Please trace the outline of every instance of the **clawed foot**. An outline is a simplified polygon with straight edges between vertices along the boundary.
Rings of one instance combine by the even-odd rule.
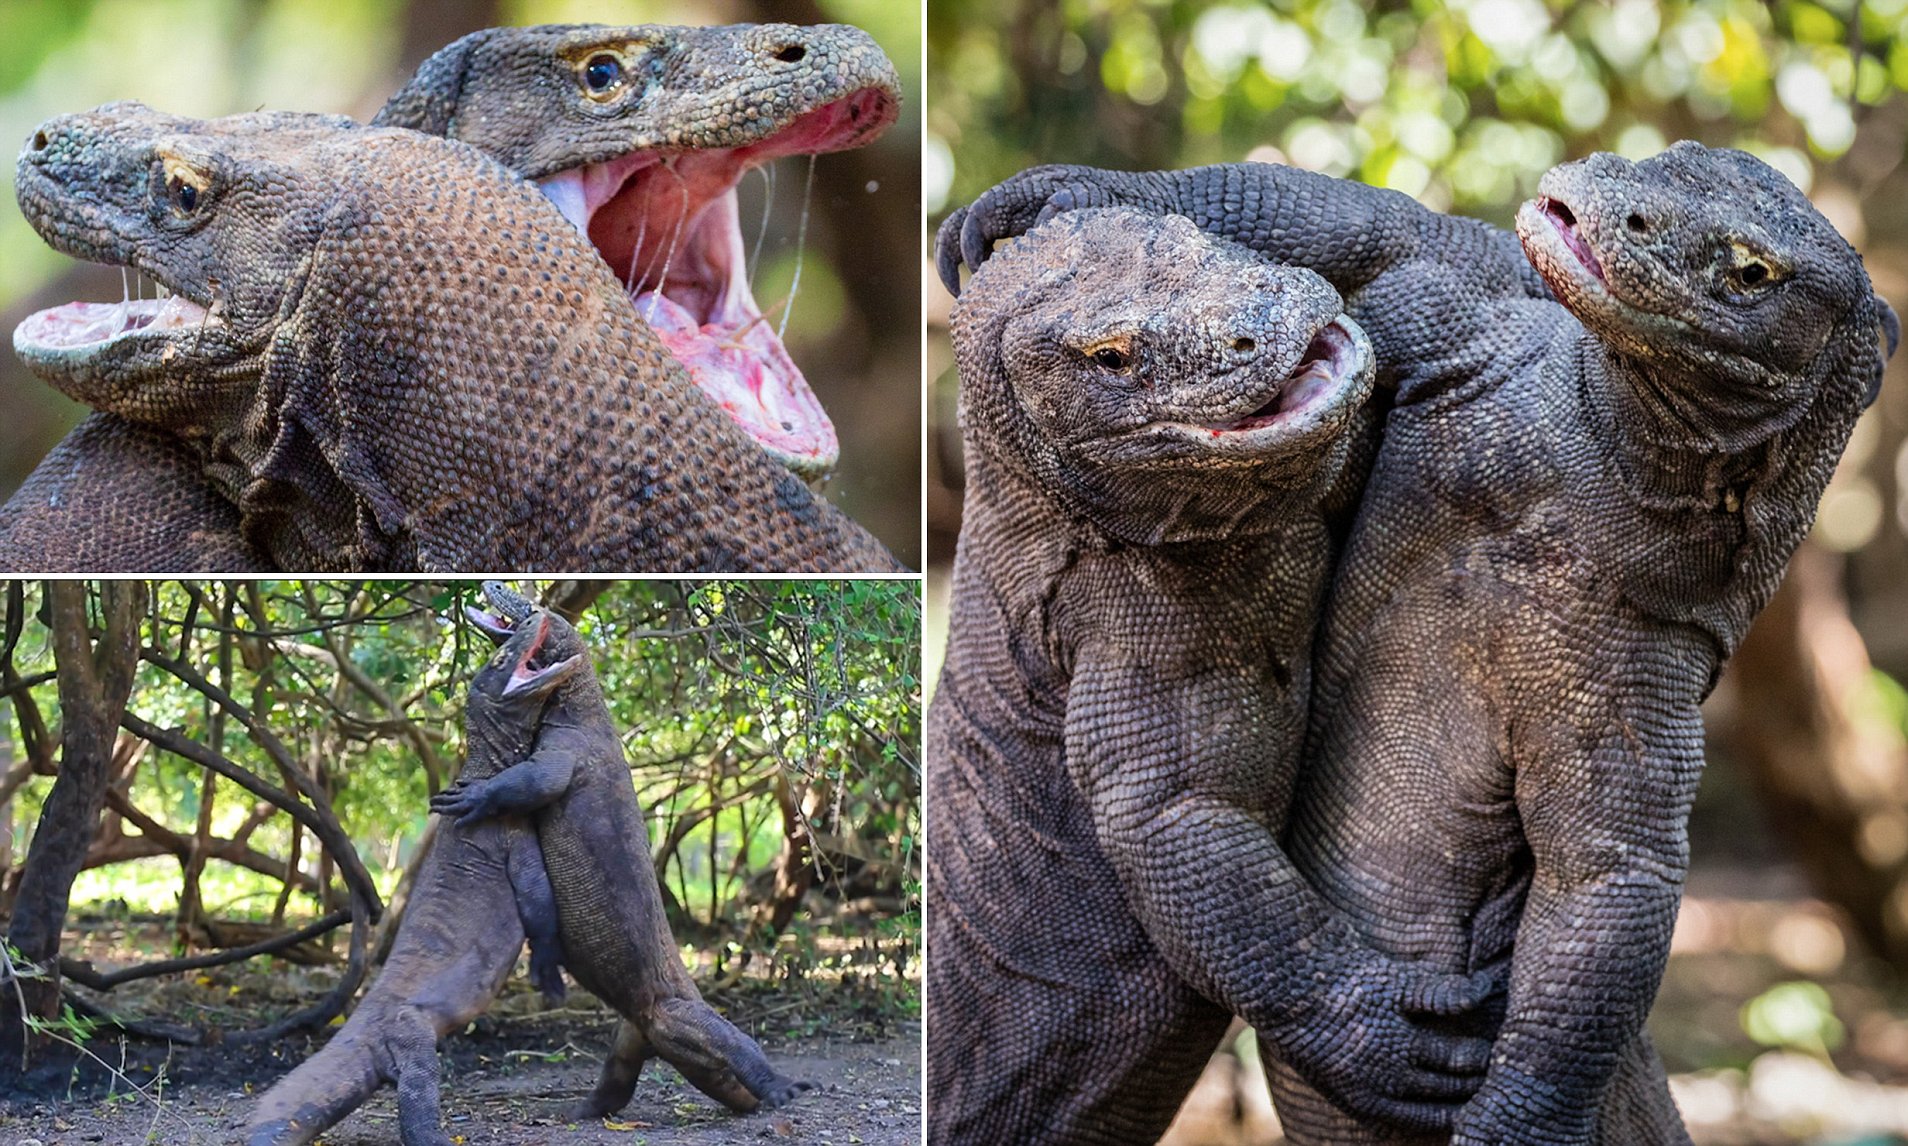
[[[1490,1061],[1491,1038],[1456,1031],[1478,1030],[1478,1012],[1488,1012],[1495,986],[1489,975],[1424,974],[1382,960],[1333,984],[1306,1020],[1270,1034],[1281,1054],[1312,1085],[1350,1113],[1414,1131],[1450,1130],[1467,1100],[1479,1091]]]
[[[794,1080],[778,1076],[774,1085],[769,1088],[767,1092],[759,1096],[762,1106],[771,1109],[786,1105],[805,1092],[816,1089],[816,1084],[810,1082]]]
[[[1087,208],[1121,205],[1119,195],[1104,182],[1117,174],[1079,166],[1049,165],[1028,169],[998,184],[948,217],[937,232],[935,258],[938,275],[951,294],[960,295],[960,266],[977,271],[990,255],[995,242],[1025,233],[1059,213]]]

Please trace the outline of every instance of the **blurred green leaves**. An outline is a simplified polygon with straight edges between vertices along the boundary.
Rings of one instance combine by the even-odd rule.
[[[937,0],[930,15],[930,156],[928,208],[937,215],[1027,165],[1056,161],[1142,169],[1272,158],[1405,191],[1432,205],[1500,218],[1560,159],[1601,148],[1640,157],[1681,136],[1753,149],[1806,187],[1814,164],[1834,161],[1853,144],[1858,103],[1875,103],[1908,86],[1908,0],[1874,0],[1861,8],[1859,73],[1849,51],[1851,4],[1745,0],[1622,0],[1610,5],[1538,0],[1466,0],[1368,6],[1345,0],[1204,3],[1191,0],[1074,0],[1054,6],[1025,0]]]
[[[1846,1033],[1843,1024],[1836,1016],[1828,992],[1818,984],[1804,980],[1777,984],[1745,1004],[1741,1013],[1742,1030],[1762,1046],[1803,1051],[1825,1059],[1829,1052],[1842,1044]]]

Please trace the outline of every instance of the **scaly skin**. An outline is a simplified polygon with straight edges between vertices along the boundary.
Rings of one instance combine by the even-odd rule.
[[[440,1127],[438,1038],[461,1028],[485,1010],[516,964],[527,932],[531,940],[533,980],[551,998],[562,997],[556,908],[535,831],[520,819],[469,825],[444,823],[420,871],[389,958],[346,1024],[321,1050],[276,1083],[259,1101],[243,1134],[247,1146],[301,1146],[344,1118],[387,1082],[397,1087],[400,1132],[404,1146],[451,1146],[452,1140]],[[532,626],[512,638],[473,678],[466,707],[467,777],[492,777],[529,749],[542,706],[578,662],[552,661]]]
[[[1553,170],[1519,216],[1518,235],[1555,301],[1504,286],[1484,290],[1461,269],[1401,276],[1368,328],[1400,391],[1322,626],[1306,770],[1293,805],[1288,845],[1300,870],[1380,948],[1456,971],[1509,970],[1511,997],[1484,1085],[1447,1140],[1466,1146],[1524,1143],[1653,1146],[1689,1141],[1642,1027],[1665,962],[1687,862],[1686,818],[1703,760],[1699,705],[1800,542],[1857,415],[1873,396],[1898,329],[1851,248],[1784,178],[1748,155],[1684,143],[1637,165],[1603,154]],[[1282,1065],[1272,1075],[1283,1127],[1295,1143],[1437,1142],[1445,1136],[1406,1137],[1341,1113]],[[1237,170],[1179,173],[1179,187],[1237,186]],[[1296,184],[1264,176],[1274,201]]]
[[[500,632],[548,623],[550,656],[564,656],[582,665],[556,692],[538,730],[533,752],[492,779],[467,778],[433,798],[432,809],[472,825],[497,815],[533,815],[556,895],[565,965],[579,982],[624,1016],[598,1086],[571,1116],[590,1119],[614,1113],[630,1101],[645,1061],[653,1055],[669,1063],[701,1091],[737,1112],[780,1106],[811,1086],[775,1072],[756,1042],[703,1001],[670,933],[647,843],[647,834],[619,737],[589,663],[587,647],[572,626],[494,581],[484,586],[495,614],[481,622]]]
[[[881,545],[810,492],[699,392],[636,315],[622,286],[546,197],[465,144],[328,117],[276,113],[195,122],[126,102],[44,124],[21,159],[18,192],[25,214],[52,246],[84,258],[139,267],[181,296],[148,327],[99,342],[72,334],[74,306],[41,313],[15,332],[15,349],[45,378],[82,402],[180,435],[208,458],[208,472],[239,504],[246,537],[282,565],[318,569],[448,569],[895,570]]]
[[[262,573],[274,570],[268,558],[248,545],[241,534],[238,509],[205,478],[200,456],[181,440],[157,428],[96,411],[85,418],[41,462],[0,510],[0,570],[16,573],[30,571],[112,571],[118,573]]]
[[[1397,964],[1368,947],[1299,878],[1277,843],[1305,723],[1312,633],[1333,551],[1322,503],[1347,455],[1373,372],[1368,344],[1318,275],[1265,263],[1178,220],[1095,210],[1063,215],[1029,233],[982,271],[953,312],[968,473],[946,662],[927,725],[933,845],[928,854],[931,1142],[1140,1143],[1160,1135],[1235,1013],[1350,1104],[1403,1121],[1444,1125],[1477,1084],[1486,1042],[1434,1033],[1413,1017],[1464,1013],[1488,983]]]
[[[843,25],[697,27],[581,25],[491,29],[465,37],[434,55],[378,115],[375,123],[459,139],[477,146],[528,178],[545,179],[634,156],[653,155],[690,178],[702,196],[779,156],[861,147],[894,122],[900,98],[892,66],[864,31]],[[244,539],[233,498],[205,473],[195,452],[168,433],[133,425],[113,414],[95,413],[57,448],[0,510],[0,569],[18,571],[268,571],[270,558]],[[762,352],[784,363],[788,381],[764,389],[775,396],[766,408],[753,407],[746,393],[700,383],[753,433],[786,414],[800,424],[801,440],[769,434],[761,447],[800,475],[815,476],[832,465],[837,447],[828,419],[776,343]],[[630,80],[609,98],[592,98],[578,80],[578,67],[604,51],[630,64]],[[841,113],[832,131],[805,126],[830,107]],[[625,261],[621,277],[628,278],[626,244],[603,232]],[[770,341],[772,324],[761,324],[750,337]],[[660,220],[654,229],[666,240],[674,230]]]

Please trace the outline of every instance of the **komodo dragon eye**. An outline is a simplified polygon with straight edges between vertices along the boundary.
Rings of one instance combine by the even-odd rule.
[[[583,81],[592,94],[601,95],[613,90],[621,81],[623,74],[622,64],[615,56],[605,53],[600,53],[588,59],[582,71]]]
[[[211,184],[210,174],[198,167],[175,156],[167,155],[161,157],[160,170],[165,206],[181,218],[191,218],[206,202]]]
[[[1133,359],[1129,350],[1121,346],[1108,344],[1093,348],[1088,352],[1093,361],[1105,369],[1116,371],[1124,370],[1131,365]]]
[[[1734,263],[1724,273],[1726,288],[1732,297],[1745,300],[1780,281],[1784,276],[1783,271],[1758,253],[1732,242],[1728,254]]]

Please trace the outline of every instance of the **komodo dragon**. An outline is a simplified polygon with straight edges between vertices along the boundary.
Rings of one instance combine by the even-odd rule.
[[[521,820],[468,825],[444,823],[420,870],[401,925],[383,968],[345,1025],[321,1050],[276,1083],[258,1102],[243,1136],[248,1146],[299,1146],[346,1117],[388,1081],[397,1087],[399,1128],[404,1146],[450,1146],[451,1140],[440,1128],[438,1038],[462,1027],[486,1008],[516,965],[526,934],[531,938],[532,978],[548,997],[562,997],[556,907],[534,830]],[[544,630],[529,625],[510,637],[471,682],[465,711],[467,755],[463,776],[488,777],[517,760],[530,749],[541,711],[557,686],[587,663],[573,656],[558,660]]]
[[[888,59],[864,31],[843,25],[777,25],[696,28],[565,26],[492,29],[466,36],[431,57],[374,121],[468,141],[539,184],[593,240],[690,376],[771,454],[805,477],[828,470],[838,452],[833,426],[752,297],[744,263],[734,186],[745,171],[784,155],[812,154],[864,145],[886,129],[898,115],[898,84]],[[208,478],[199,453],[171,434],[106,413],[93,413],[53,451],[0,510],[0,568],[135,571],[268,571],[272,558],[244,539],[235,497]],[[155,300],[96,311],[119,331],[164,304]],[[638,268],[635,248],[648,247]]]
[[[1749,155],[1684,142],[1641,164],[1602,154],[1552,170],[1518,215],[1518,236],[1556,301],[1424,264],[1385,265],[1384,237],[1429,228],[1431,214],[1405,198],[1265,165],[1204,169],[1169,177],[1181,194],[1153,208],[1190,213],[1221,234],[1251,234],[1270,255],[1302,259],[1322,245],[1353,252],[1375,284],[1354,308],[1401,387],[1322,628],[1312,720],[1287,844],[1305,875],[1379,947],[1458,971],[1509,968],[1510,1001],[1484,1087],[1461,1114],[1450,1142],[1651,1145],[1688,1141],[1642,1026],[1663,969],[1687,863],[1686,820],[1703,760],[1700,703],[1800,542],[1857,415],[1873,398],[1899,329],[1849,246],[1785,178]],[[1282,1124],[1294,1143],[1446,1142],[1397,1134],[1340,1113],[1281,1065],[1272,1077]],[[1353,203],[1370,221],[1363,235],[1304,236],[1263,227],[1263,215],[1304,202]],[[1066,202],[1124,201],[1132,176],[1071,170]],[[980,212],[994,220],[1041,211],[992,203]],[[1003,184],[1002,203],[1052,198]],[[1279,208],[1224,211],[1245,201]],[[969,245],[984,252],[991,223]]]
[[[498,815],[534,815],[557,903],[565,966],[579,983],[611,1005],[623,1018],[596,1089],[571,1115],[586,1119],[611,1114],[629,1103],[648,1057],[662,1057],[699,1090],[738,1112],[781,1106],[812,1086],[778,1074],[755,1041],[706,1004],[680,958],[666,918],[641,811],[618,735],[580,635],[566,621],[541,610],[498,582],[484,585],[493,613],[477,620],[500,635],[531,624],[549,626],[548,654],[581,657],[585,667],[568,678],[546,709],[532,753],[493,777],[468,776],[431,799],[432,810],[472,825]]]
[[[1333,548],[1321,503],[1347,453],[1357,411],[1371,390],[1371,348],[1316,273],[1272,265],[1181,220],[1121,211],[1066,214],[1024,236],[978,275],[953,312],[969,483],[955,569],[949,647],[926,730],[934,842],[928,854],[931,1142],[1150,1143],[1163,1131],[1236,1012],[1347,1103],[1398,1119],[1445,1125],[1477,1084],[1487,1043],[1432,1029],[1431,1016],[1459,1014],[1478,1003],[1489,981],[1424,971],[1371,950],[1298,877],[1276,843],[1305,725],[1312,636]]]
[[[42,124],[20,160],[18,193],[26,217],[52,246],[78,256],[138,268],[174,292],[159,309],[121,315],[132,327],[101,339],[97,306],[80,303],[37,313],[15,332],[15,350],[45,379],[89,405],[160,426],[198,444],[221,484],[236,490],[248,537],[282,565],[327,569],[604,569],[873,571],[899,568],[879,544],[770,457],[697,389],[633,308],[623,286],[544,195],[472,147],[407,131],[365,127],[337,117],[271,113],[197,122],[123,102]]]

